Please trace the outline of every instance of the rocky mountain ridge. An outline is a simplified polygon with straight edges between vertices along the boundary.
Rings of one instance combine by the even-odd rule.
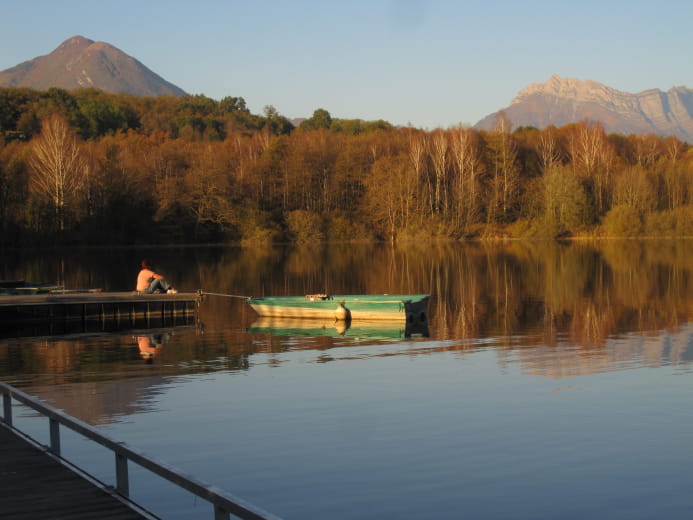
[[[503,111],[515,127],[530,126],[541,128],[551,125],[560,126],[585,120],[600,122],[608,133],[673,135],[693,144],[693,90],[683,87],[674,87],[665,92],[658,89],[651,89],[635,94],[620,91],[590,80],[567,79],[554,75],[545,83],[535,83],[522,90]],[[498,111],[484,118],[476,124],[474,128],[492,130]]]
[[[123,93],[144,96],[172,95],[177,96],[186,95],[183,90],[162,78],[131,56],[105,42],[96,42],[81,36],[75,36],[66,40],[49,54],[35,58],[0,72],[0,86],[11,87],[26,87],[38,90],[46,90],[52,87],[60,87],[68,90],[91,87],[114,93]]]
[[[658,89],[651,89],[635,94],[620,91],[594,81],[563,78],[555,74],[546,83],[534,83],[522,90],[503,111],[514,126],[530,126],[544,128],[550,125],[561,126],[586,120],[600,122],[609,133],[672,135],[693,144],[693,90],[681,86],[672,88],[665,92]],[[66,40],[52,52],[25,62],[0,72],[0,87],[25,87],[40,90],[56,87],[71,89],[91,87],[114,93],[123,93],[142,96],[185,95],[183,90],[162,78],[134,58],[105,42],[96,42],[78,35]],[[485,117],[474,126],[478,129],[492,130],[498,111]]]

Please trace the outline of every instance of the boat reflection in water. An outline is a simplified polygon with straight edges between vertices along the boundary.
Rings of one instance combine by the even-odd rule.
[[[321,319],[280,318],[263,317],[255,321],[246,331],[250,333],[266,333],[278,336],[339,337],[350,338],[356,340],[370,340],[397,341],[413,337],[429,337],[428,323],[425,319],[408,321],[394,320],[390,321],[384,320],[371,321],[361,320],[350,321]]]

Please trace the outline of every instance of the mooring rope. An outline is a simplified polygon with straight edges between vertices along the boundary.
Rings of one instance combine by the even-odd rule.
[[[237,298],[246,299],[250,299],[253,297],[249,296],[235,295],[231,294],[217,293],[208,292],[204,291],[200,291],[201,296],[202,295],[217,296],[224,297]]]

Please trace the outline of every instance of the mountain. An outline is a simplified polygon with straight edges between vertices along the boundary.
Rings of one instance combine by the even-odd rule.
[[[656,89],[648,90],[635,94],[619,91],[590,80],[567,79],[554,75],[544,84],[533,84],[522,90],[504,111],[514,128],[521,126],[531,126],[542,128],[550,125],[561,126],[586,120],[600,122],[608,133],[673,135],[693,144],[693,90],[683,87],[674,87],[666,92]],[[479,121],[474,128],[489,130],[493,128],[496,112]]]
[[[124,93],[142,96],[174,95],[179,96],[186,95],[183,90],[160,77],[134,58],[105,42],[95,42],[81,36],[75,36],[67,40],[49,54],[35,58],[0,72],[0,86],[11,87],[27,87],[38,90],[46,90],[51,87],[60,87],[68,90],[87,87],[91,87],[114,93]]]

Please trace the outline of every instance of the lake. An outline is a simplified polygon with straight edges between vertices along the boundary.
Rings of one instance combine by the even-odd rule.
[[[286,519],[652,519],[689,519],[693,513],[693,322],[693,241],[610,241],[596,244],[541,242],[484,243],[348,244],[248,248],[194,247],[1,251],[0,278],[58,282],[69,288],[102,288],[109,291],[132,291],[140,260],[146,256],[181,291],[198,290],[232,296],[207,296],[198,319],[129,331],[105,322],[100,328],[60,335],[18,336],[5,326],[0,341],[0,378],[136,448]],[[423,326],[304,323],[269,324],[259,319],[240,297],[318,293],[430,293],[430,317]],[[130,465],[132,497],[166,519],[213,518],[210,506]],[[112,455],[65,432],[62,446],[66,456],[103,479],[112,474]],[[45,443],[48,429],[44,421],[25,411],[15,422]]]

